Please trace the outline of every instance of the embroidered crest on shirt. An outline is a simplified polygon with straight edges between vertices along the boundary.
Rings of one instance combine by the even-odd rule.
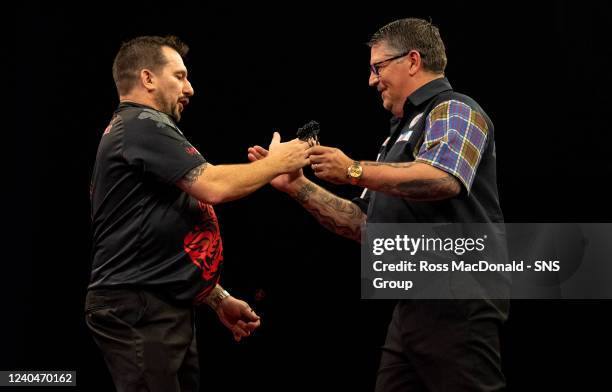
[[[409,125],[407,129],[403,130],[402,131],[396,141],[396,143],[404,141],[404,142],[408,142],[410,139],[413,133],[413,128],[421,118],[423,115],[423,113],[420,113],[415,116],[414,116]]]

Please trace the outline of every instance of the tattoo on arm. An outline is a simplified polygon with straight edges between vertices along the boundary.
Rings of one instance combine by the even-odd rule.
[[[378,190],[397,196],[416,201],[431,201],[444,199],[452,195],[458,194],[461,190],[461,186],[458,180],[452,175],[448,174],[445,177],[436,179],[418,180],[409,181],[390,184],[383,184]],[[383,162],[363,162],[363,166],[384,166],[396,168],[407,168],[419,163],[415,161],[411,162],[401,162],[397,163]]]
[[[196,167],[190,171],[185,175],[181,181],[182,184],[188,188],[192,188],[191,187],[195,182],[200,175],[205,171],[208,165],[206,162],[201,165]]]
[[[440,200],[445,198],[449,195],[458,194],[461,190],[461,186],[456,178],[450,174],[442,178],[423,180],[416,180],[386,185],[380,190],[394,195],[417,201],[427,201]]]
[[[299,190],[296,196],[296,200],[303,204],[307,202],[309,199],[311,194],[315,192],[316,190],[315,185],[311,184],[307,184],[302,187]]]
[[[359,207],[350,201],[336,196],[322,188],[312,184],[306,184],[299,189],[295,197],[317,220],[325,228],[335,233],[358,242],[361,242],[361,226],[365,223],[366,217]]]
[[[379,162],[369,161],[365,161],[361,163],[364,165],[362,166],[386,166],[398,168],[406,168],[414,165],[417,162],[401,162],[397,163],[389,162]]]

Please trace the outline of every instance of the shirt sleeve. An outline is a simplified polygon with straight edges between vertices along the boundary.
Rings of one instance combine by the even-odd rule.
[[[164,123],[145,118],[136,120],[138,125],[126,129],[124,139],[123,152],[128,164],[134,166],[145,174],[151,175],[164,183],[173,184],[182,178],[192,169],[206,162],[202,155],[189,143],[185,137],[176,130]]]
[[[488,125],[483,115],[461,101],[451,100],[439,104],[431,111],[426,119],[426,124],[424,140],[417,154],[415,161],[429,164],[455,176],[465,187],[468,193],[470,191],[482,154],[485,148],[488,134]]]

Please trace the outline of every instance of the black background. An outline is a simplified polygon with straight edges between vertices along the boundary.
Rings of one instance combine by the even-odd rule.
[[[607,187],[612,171],[608,151],[612,138],[609,117],[610,17],[602,5],[564,2],[499,4],[461,1],[431,4],[318,6],[302,3],[279,6],[200,5],[181,3],[59,7],[26,3],[5,14],[12,29],[4,52],[14,66],[5,81],[15,91],[3,135],[3,156],[2,339],[0,349],[0,370],[77,370],[78,391],[107,391],[113,388],[101,356],[86,330],[82,311],[89,270],[90,237],[88,187],[98,141],[117,103],[111,72],[112,61],[121,41],[140,35],[178,34],[192,49],[186,60],[195,94],[180,127],[208,160],[216,164],[245,162],[248,145],[267,145],[274,130],[291,139],[297,128],[313,118],[322,124],[322,143],[339,147],[355,159],[373,159],[387,133],[389,114],[382,108],[378,94],[367,86],[369,51],[365,43],[380,26],[403,16],[430,18],[440,27],[449,60],[446,74],[456,90],[476,98],[495,123],[500,199],[508,222],[610,222],[612,215]],[[226,267],[222,283],[236,296],[253,303],[262,316],[262,326],[251,339],[236,345],[208,308],[199,311],[198,333],[203,383],[208,391],[251,389],[372,390],[379,356],[393,302],[359,300],[359,246],[325,231],[292,200],[267,186],[248,198],[216,207],[223,235]],[[503,332],[503,363],[511,391],[566,389],[601,390],[608,382],[612,302],[602,300],[566,301],[513,301],[510,318]],[[327,187],[348,198],[358,194],[356,187]],[[265,299],[254,302],[256,289],[265,291]]]

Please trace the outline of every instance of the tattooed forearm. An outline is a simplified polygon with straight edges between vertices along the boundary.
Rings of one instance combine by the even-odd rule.
[[[386,166],[398,168],[406,168],[414,165],[417,162],[401,162],[397,163],[389,162],[379,162],[369,161],[366,161],[362,162],[363,167],[364,166]]]
[[[445,199],[453,195],[458,194],[461,190],[461,186],[455,177],[449,175],[440,179],[415,180],[393,184],[384,185],[381,190],[384,192],[416,201],[429,201]]]
[[[300,188],[296,195],[296,200],[303,204],[307,202],[309,200],[310,196],[316,189],[314,184],[306,184]]]
[[[316,218],[319,223],[327,229],[335,233],[350,239],[361,242],[361,227],[365,222],[366,216],[354,203],[336,196],[322,188],[312,184],[305,184],[296,193],[295,198]]]
[[[206,169],[208,165],[208,163],[203,163],[203,164],[193,169],[186,174],[181,181],[183,185],[189,188],[194,184],[197,179]]]

